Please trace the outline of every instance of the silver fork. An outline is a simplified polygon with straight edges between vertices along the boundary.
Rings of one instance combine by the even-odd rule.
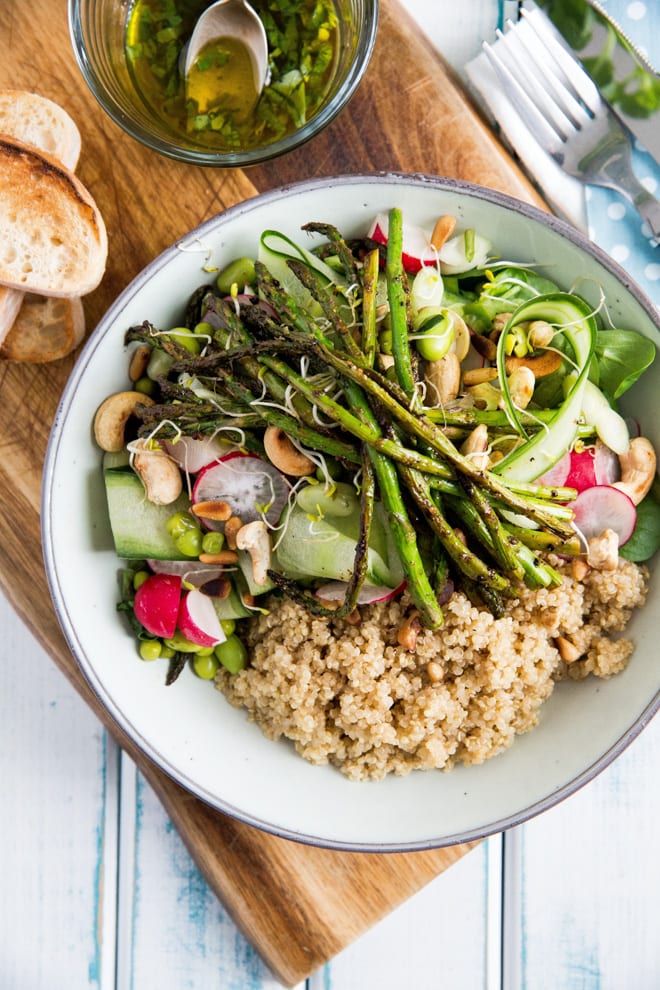
[[[498,30],[498,41],[494,47],[485,42],[483,47],[509,98],[534,139],[568,173],[588,185],[604,186],[615,190],[631,202],[648,225],[657,242],[660,237],[660,202],[639,182],[632,169],[630,136],[601,96],[594,82],[558,39],[550,22],[540,10],[523,11],[523,19],[517,25],[507,22],[508,31],[504,34]]]

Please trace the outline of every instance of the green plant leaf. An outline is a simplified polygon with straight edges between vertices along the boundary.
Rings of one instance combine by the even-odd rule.
[[[655,357],[656,348],[652,341],[635,331],[613,329],[598,331],[596,345],[596,357],[599,368],[599,386],[611,400],[616,400],[629,389],[652,363]]]
[[[621,548],[620,555],[630,561],[639,563],[650,559],[660,547],[660,504],[650,493],[637,507],[637,523],[631,539]]]

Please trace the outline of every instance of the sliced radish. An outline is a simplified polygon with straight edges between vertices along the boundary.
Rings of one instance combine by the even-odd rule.
[[[186,584],[200,587],[209,581],[222,577],[223,569],[214,564],[206,564],[193,559],[172,561],[164,560],[147,560],[148,567],[155,573],[178,575]]]
[[[181,577],[170,574],[153,574],[144,581],[137,590],[134,599],[134,612],[137,619],[146,630],[156,636],[169,639],[174,633],[176,628],[182,584]]]
[[[246,523],[262,518],[273,524],[277,522],[287,501],[289,490],[289,482],[271,463],[256,456],[235,452],[201,470],[193,488],[192,498],[193,504],[209,501],[223,501],[228,503],[233,514]],[[209,529],[222,529],[225,524],[206,519],[205,523]]]
[[[405,581],[393,589],[386,586],[363,585],[358,595],[357,604],[369,604],[391,600],[401,594],[406,585]],[[315,594],[319,599],[329,601],[344,601],[348,585],[345,581],[330,581],[316,589]]]
[[[195,474],[209,464],[225,456],[233,449],[233,445],[216,437],[199,439],[184,436],[176,441],[163,441],[162,446],[174,461],[187,473]]]
[[[588,541],[600,535],[605,529],[610,529],[617,533],[620,546],[626,543],[634,531],[637,517],[635,506],[629,497],[619,489],[606,485],[598,485],[586,489],[579,494],[572,504],[575,524]]]
[[[430,243],[429,235],[422,228],[404,222],[402,232],[403,237],[402,256],[403,267],[409,274],[416,274],[425,265],[436,265],[436,253]],[[379,244],[386,245],[388,241],[389,220],[387,214],[381,213],[375,217],[367,236]]]
[[[212,600],[197,589],[193,589],[185,594],[180,602],[177,625],[181,633],[191,642],[202,647],[210,647],[215,646],[225,641],[226,637],[216,613]]]

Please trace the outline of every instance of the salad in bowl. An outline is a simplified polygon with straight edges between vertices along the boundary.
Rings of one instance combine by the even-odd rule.
[[[651,412],[657,383],[655,311],[618,268],[562,222],[495,192],[425,176],[373,175],[311,181],[260,196],[204,224],[155,260],[123,293],[98,327],[75,368],[53,430],[44,486],[44,544],[51,589],[74,654],[110,713],[157,764],[215,807],[275,833],[342,849],[413,849],[459,841],[518,823],[581,785],[622,750],[656,710],[658,686],[652,632],[657,591],[652,573],[658,525],[655,455],[660,438]],[[64,534],[56,522],[63,512],[90,522]]]

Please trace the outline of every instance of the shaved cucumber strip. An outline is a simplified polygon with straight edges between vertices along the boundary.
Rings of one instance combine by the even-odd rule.
[[[571,447],[577,435],[584,393],[591,363],[595,351],[597,326],[593,310],[584,300],[572,294],[556,292],[540,296],[521,304],[512,315],[498,341],[497,363],[503,395],[507,411],[520,432],[525,435],[510,396],[505,369],[505,343],[508,333],[520,323],[536,319],[543,320],[563,328],[563,332],[573,348],[578,370],[575,380],[553,419],[533,437],[507,455],[494,468],[494,472],[508,480],[532,482],[551,468]]]

